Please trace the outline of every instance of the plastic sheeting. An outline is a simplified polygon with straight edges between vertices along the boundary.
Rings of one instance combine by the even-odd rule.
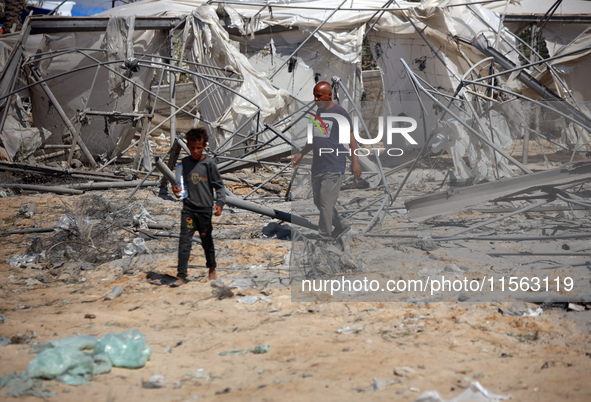
[[[368,26],[376,22],[367,38],[373,55],[383,74],[385,104],[391,106],[383,115],[413,115],[410,104],[418,97],[400,61],[404,59],[416,75],[443,94],[452,95],[466,70],[485,57],[466,42],[480,35],[504,56],[517,63],[516,40],[506,31],[496,32],[502,25],[499,15],[479,4],[466,5],[461,0],[429,0],[418,3],[396,2],[384,13],[379,12],[385,2],[372,0],[348,1],[331,0],[270,4],[263,2],[232,2],[208,6],[202,1],[148,0],[119,7],[103,12],[101,16],[117,16],[119,28],[113,34],[64,34],[47,36],[39,50],[49,51],[71,48],[99,47],[107,37],[107,46],[115,45],[116,58],[130,57],[130,37],[135,52],[158,53],[166,46],[166,39],[149,32],[133,33],[123,19],[133,16],[188,16],[183,39],[190,60],[226,70],[203,67],[192,67],[198,72],[227,77],[230,71],[243,82],[222,80],[219,85],[204,77],[196,78],[195,84],[200,96],[199,108],[205,120],[210,122],[218,141],[223,141],[244,124],[242,134],[257,132],[264,122],[273,123],[295,109],[289,103],[288,93],[302,101],[312,101],[311,90],[317,80],[328,80],[337,74],[350,93],[359,98],[362,92],[359,65],[363,35]],[[119,83],[116,79],[110,82],[111,88],[89,90],[79,84],[91,82],[93,69],[48,81],[70,116],[86,106],[101,110],[140,111],[146,96],[128,88],[118,98],[109,98]],[[452,122],[441,130],[449,134],[440,145],[456,156],[458,174],[484,176],[484,170],[500,169],[502,176],[511,172],[496,162],[472,135],[458,131],[452,136],[449,132]],[[81,126],[83,138],[94,152],[107,148],[112,149],[122,136],[134,132],[135,128],[92,118],[90,124]],[[33,95],[35,121],[53,133],[52,140],[62,141],[63,127],[52,111],[48,114],[37,89]],[[41,62],[44,77],[88,64],[88,57],[76,54]],[[563,60],[561,66],[572,87],[577,87],[584,73],[579,64],[569,65]],[[436,127],[442,112],[435,108],[424,111],[425,125],[419,120],[418,133]],[[498,126],[496,130],[510,130],[511,120],[520,117],[519,113],[507,109],[499,111],[506,122]],[[515,79],[499,77],[498,82],[516,91],[531,92]],[[588,46],[587,32],[581,37],[577,37],[563,50],[556,47],[556,52],[567,51],[574,46]],[[152,76],[148,68],[131,75],[139,83],[147,85]],[[114,73],[100,68],[97,82],[107,81]],[[469,167],[461,165],[460,159],[466,156],[476,162]],[[93,57],[105,62],[110,59],[98,51]],[[499,135],[511,139],[512,133],[502,131]],[[290,56],[306,40],[308,40],[290,60]],[[581,88],[580,97],[587,100],[587,95]],[[501,141],[506,148],[511,141]],[[264,132],[263,140],[272,135]]]
[[[456,177],[464,179],[473,178],[479,180],[486,179],[491,181],[503,177],[510,177],[514,175],[513,171],[503,158],[495,158],[492,149],[482,145],[480,141],[472,137],[466,128],[456,120],[445,120],[438,126],[436,135],[431,147],[433,153],[444,149],[451,155],[454,163],[454,173]],[[507,121],[504,116],[495,111],[491,111],[491,119],[483,121],[484,127],[480,127],[477,123],[471,120],[467,120],[468,124],[476,129],[485,131],[489,133],[494,129],[495,139],[503,149],[508,149],[512,143],[511,137],[507,135],[510,131]],[[463,159],[467,156],[468,163]],[[489,167],[496,166],[496,170]]]
[[[456,44],[452,37],[457,36],[470,40],[475,36],[482,33],[487,37],[490,43],[494,43],[496,33],[488,26],[497,27],[499,22],[498,16],[489,10],[475,6],[476,15],[465,7],[441,7],[451,2],[428,1],[411,11],[405,12],[406,18],[401,12],[397,12],[388,19],[380,20],[376,26],[377,32],[371,32],[369,36],[373,55],[384,74],[384,91],[391,100],[391,104],[398,103],[397,110],[390,113],[416,114],[410,107],[415,107],[411,101],[417,101],[417,95],[400,59],[404,59],[418,77],[423,78],[431,86],[444,93],[453,94],[463,75],[474,63],[482,59],[482,55],[470,46]],[[436,110],[426,110],[425,114],[426,128],[420,119],[417,133],[435,127],[440,116]],[[500,50],[509,57],[516,61],[516,56],[509,45],[515,42],[512,38],[506,37],[507,42],[500,42]],[[415,29],[407,20],[412,19]],[[404,144],[393,144],[398,147]],[[424,142],[419,141],[419,147]]]
[[[247,58],[242,54],[221,25],[213,7],[202,6],[192,11],[192,19],[188,20],[185,30],[185,46],[191,50],[189,54],[190,60],[199,63],[228,69],[237,72],[244,82],[238,87],[232,88],[239,94],[231,97],[230,108],[226,109],[228,93],[222,90],[216,90],[216,101],[210,101],[201,105],[201,110],[204,115],[209,116],[208,121],[216,121],[217,125],[231,132],[236,130],[246,117],[252,116],[256,113],[260,114],[260,123],[267,121],[271,123],[275,121],[284,106],[287,92],[274,88],[261,72],[252,67]],[[202,79],[197,82],[198,90],[203,90],[209,83]],[[207,93],[206,97],[211,98],[211,93]]]
[[[591,85],[580,85],[587,80],[588,72],[591,68],[591,50],[586,48],[591,47],[591,27],[584,23],[570,23],[547,21],[543,28],[543,35],[550,57],[559,56],[566,53],[582,50],[581,52],[562,58],[551,61],[550,64],[557,68],[561,78],[567,85],[573,97],[579,102],[591,101]],[[555,4],[557,0],[522,0],[518,2],[497,1],[486,4],[485,7],[505,15],[526,16],[533,15],[544,16]],[[580,0],[570,0],[561,2],[552,15],[557,18],[562,15],[571,16],[591,16],[591,2]],[[569,96],[563,90],[561,86],[555,82],[556,78],[546,71],[543,75],[536,77],[548,85],[554,85],[561,96]],[[518,33],[528,26],[524,23],[506,23],[507,28],[514,32]]]
[[[49,380],[54,379],[70,385],[81,385],[86,384],[88,379],[94,376],[110,372],[112,367],[120,367],[136,369],[144,366],[149,359],[152,351],[150,346],[146,344],[145,336],[140,332],[134,329],[130,329],[120,334],[109,333],[97,340],[94,336],[87,336],[79,335],[35,345],[33,350],[40,353],[28,363],[27,376],[30,380],[41,379]],[[82,350],[91,350],[91,353],[87,353]]]
[[[122,89],[120,81],[111,81],[114,72],[127,73],[121,67],[122,63],[105,64],[106,67],[97,68],[97,63],[107,63],[111,60],[115,60],[118,54],[129,54],[128,44],[132,45],[135,52],[158,54],[162,49],[162,40],[154,31],[135,32],[131,31],[128,37],[125,24],[119,24],[121,41],[109,40],[108,56],[100,50],[105,38],[105,33],[95,32],[84,32],[43,35],[31,35],[25,46],[26,54],[30,56],[54,52],[50,56],[44,57],[37,65],[42,77],[66,114],[80,132],[81,138],[93,155],[112,151],[121,137],[128,131],[135,133],[137,129],[129,125],[121,125],[109,119],[93,117],[80,121],[78,113],[84,110],[131,112],[143,110],[148,96],[129,83],[124,84],[125,90],[114,93],[114,85],[118,85]],[[42,128],[52,135],[43,141],[50,144],[63,144],[71,134],[65,127],[64,123],[54,107],[48,102],[46,93],[38,85],[29,89],[34,126]],[[145,87],[149,87],[152,80],[152,69],[143,69],[130,77],[133,81]],[[97,49],[95,50],[77,50],[75,49]],[[111,85],[102,85],[108,81]],[[128,40],[133,34],[133,41]],[[5,129],[3,135],[7,134]]]

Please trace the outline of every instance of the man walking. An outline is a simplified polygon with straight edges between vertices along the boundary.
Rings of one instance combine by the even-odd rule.
[[[340,125],[348,123],[352,163],[351,170],[357,180],[361,175],[361,168],[356,154],[357,144],[352,130],[353,126],[349,115],[345,109],[332,101],[332,89],[328,82],[318,82],[313,91],[315,102],[318,108],[316,115],[321,119],[320,129],[314,129],[314,134],[312,144],[307,144],[292,160],[292,167],[298,167],[305,154],[313,149],[312,176],[312,186],[314,202],[320,213],[318,227],[322,241],[331,241],[339,238],[352,228],[341,220],[335,207],[345,171],[346,163],[345,149],[339,140]]]

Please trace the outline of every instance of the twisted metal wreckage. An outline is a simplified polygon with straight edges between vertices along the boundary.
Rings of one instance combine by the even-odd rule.
[[[91,18],[53,17],[28,17],[20,33],[0,37],[2,72],[0,79],[1,139],[8,161],[1,162],[0,170],[37,169],[47,171],[53,168],[24,163],[35,154],[37,162],[61,156],[70,167],[78,148],[92,170],[74,170],[72,176],[105,182],[56,188],[35,189],[76,194],[85,189],[159,184],[156,180],[147,181],[157,168],[167,177],[184,143],[177,136],[177,117],[184,116],[204,125],[212,135],[211,150],[223,174],[256,164],[278,167],[274,175],[256,186],[244,199],[230,198],[230,204],[313,229],[314,225],[304,218],[254,204],[245,200],[291,166],[283,159],[306,142],[307,120],[302,118],[313,106],[310,94],[315,83],[323,79],[334,83],[336,95],[359,121],[365,138],[375,138],[376,117],[386,115],[413,116],[417,122],[414,149],[394,138],[376,146],[405,149],[414,159],[386,170],[380,158],[363,158],[364,177],[371,189],[382,188],[384,194],[353,213],[379,206],[365,230],[370,231],[394,202],[419,160],[446,151],[454,163],[451,179],[489,183],[419,198],[406,203],[410,219],[423,219],[458,210],[478,202],[527,194],[532,198],[559,199],[587,208],[591,205],[565,193],[567,189],[591,179],[591,165],[534,173],[526,166],[531,144],[570,152],[570,163],[589,150],[591,140],[590,85],[584,85],[591,58],[591,11],[587,2],[570,2],[569,7],[580,7],[576,16],[568,13],[561,2],[536,1],[535,7],[546,6],[541,15],[522,15],[519,11],[535,4],[528,0],[514,5],[504,1],[479,2],[431,0],[418,3],[367,0],[266,2],[153,0],[118,7]],[[145,178],[130,183],[102,170],[123,155],[135,150],[132,170]],[[168,162],[153,157],[149,141],[166,123],[170,128]],[[187,78],[195,90],[189,100],[178,105],[175,98],[181,75]],[[379,74],[360,70],[364,43],[369,46]],[[168,107],[168,115],[156,125],[152,121],[156,108]],[[538,46],[543,31],[550,56],[542,59]],[[407,168],[406,178],[399,184],[388,180],[393,173]],[[516,34],[532,26],[532,47]],[[521,162],[508,153],[518,144],[523,147]],[[380,94],[369,102],[371,76]],[[39,148],[51,153],[39,157]],[[539,202],[518,212],[541,206]],[[29,121],[28,100],[33,126]]]

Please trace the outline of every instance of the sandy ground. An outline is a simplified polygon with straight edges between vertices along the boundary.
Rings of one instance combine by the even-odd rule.
[[[64,265],[40,262],[37,266],[26,268],[11,267],[5,260],[32,247],[38,237],[48,249],[53,233],[0,236],[0,312],[6,319],[0,326],[0,336],[31,335],[30,343],[44,342],[80,334],[99,337],[133,328],[143,333],[153,352],[146,366],[135,370],[116,368],[82,386],[70,386],[49,380],[44,386],[58,394],[49,400],[69,401],[220,400],[302,401],[307,400],[416,400],[423,392],[433,390],[447,400],[461,393],[472,380],[498,395],[510,395],[516,401],[591,401],[591,342],[591,310],[571,311],[563,304],[542,305],[513,302],[460,303],[392,302],[292,302],[288,255],[292,243],[262,236],[262,226],[270,220],[253,213],[227,208],[214,223],[220,278],[226,285],[235,285],[232,298],[216,299],[205,272],[200,246],[194,246],[190,283],[175,289],[166,286],[167,276],[176,274],[176,239],[163,237],[144,239],[152,254],[137,256],[132,261],[105,257],[106,262],[84,265],[64,258]],[[447,246],[428,251],[413,247],[395,248],[383,245],[388,257],[366,261],[364,269],[373,270],[378,262],[404,275],[453,263],[474,277],[493,265],[500,271],[524,273],[512,259],[494,260],[483,252],[487,246]],[[39,194],[23,194],[0,198],[0,231],[53,225],[68,211],[76,211],[76,197]],[[159,224],[177,224],[180,204],[157,197],[151,190],[141,190],[132,201],[144,207]],[[0,346],[0,376],[24,370],[33,358],[27,342]],[[387,241],[351,235],[347,241],[351,250],[370,250]],[[400,214],[391,214],[383,227],[416,228]],[[139,234],[130,230],[120,232],[110,240],[121,249]],[[501,311],[544,308],[540,316],[506,316]],[[123,189],[99,193],[110,201],[123,202],[129,192]],[[38,211],[31,219],[19,214],[20,207],[35,202]],[[141,385],[155,375],[163,376],[163,388],[147,388]],[[105,300],[105,295],[118,285],[124,293],[114,300]],[[242,296],[264,297],[253,304],[242,303]],[[551,247],[537,242],[529,246],[519,243],[519,249]],[[253,347],[268,345],[267,353],[252,353]],[[351,220],[355,229],[363,230],[364,222]],[[452,219],[473,219],[475,211]],[[511,224],[519,226],[529,219],[523,216]],[[579,225],[589,225],[589,216],[575,222]],[[71,244],[76,252],[88,246]],[[542,227],[548,223],[540,218],[536,222]],[[164,232],[177,233],[178,225]],[[569,242],[574,249],[584,244]],[[343,201],[355,198],[344,193]],[[38,400],[33,397],[23,397],[19,400]],[[221,353],[236,350],[244,353]]]

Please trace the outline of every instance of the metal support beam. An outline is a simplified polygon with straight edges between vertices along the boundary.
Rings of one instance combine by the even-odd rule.
[[[548,101],[555,102],[556,108],[575,119],[579,124],[588,129],[591,127],[591,118],[578,109],[574,107],[533,77],[527,72],[522,70],[517,76],[518,79],[541,96]],[[487,56],[492,57],[499,65],[505,69],[512,69],[516,67],[514,63],[496,50],[488,46],[483,36],[477,36],[471,42],[473,46]]]
[[[31,34],[61,33],[66,32],[80,32],[105,31],[110,17],[75,17],[53,16],[40,16],[31,18]],[[144,17],[136,16],[135,21],[135,30],[169,30],[175,28],[181,29],[185,18],[171,17]]]
[[[23,45],[26,43],[31,30],[30,23],[30,17],[25,20],[25,21],[18,39],[10,54],[0,77],[0,109],[4,108],[8,101],[5,97],[7,95],[12,91],[17,72],[20,66],[21,59],[24,53],[24,49]]]
[[[585,163],[574,169],[559,168],[512,178],[504,179],[495,182],[487,183],[461,188],[452,188],[447,191],[404,202],[411,220],[423,220],[438,215],[447,214],[459,211],[469,206],[496,199],[513,194],[534,191],[543,187],[562,186],[568,183],[573,184],[591,181],[591,163]]]
[[[42,80],[42,77],[37,68],[31,65],[29,67],[32,75],[36,81],[40,81],[39,84],[50,100],[56,111],[72,135],[72,145],[67,160],[68,165],[70,166],[76,146],[77,144],[83,152],[86,158],[92,167],[96,168],[98,167],[92,155],[80,137],[79,129],[78,131],[70,121],[65,112],[53,94],[46,82]]]

